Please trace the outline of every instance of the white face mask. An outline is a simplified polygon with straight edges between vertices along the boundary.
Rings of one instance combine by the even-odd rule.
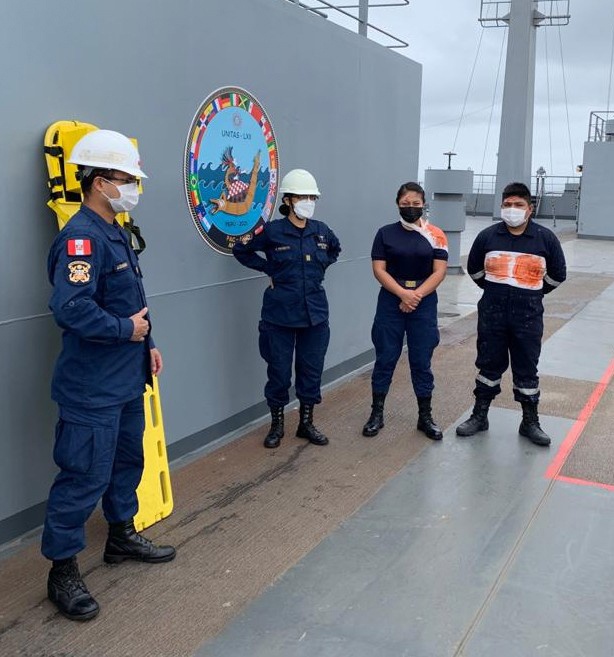
[[[305,220],[310,219],[313,217],[315,209],[315,201],[313,200],[302,199],[295,202],[293,208],[296,215],[300,218]]]
[[[501,215],[502,219],[509,227],[518,227],[525,223],[525,217],[526,211],[519,208],[501,208]]]
[[[120,194],[119,198],[111,198],[102,192],[109,202],[114,213],[129,212],[137,206],[139,200],[138,185],[137,183],[131,183],[120,185],[115,185],[115,183],[108,181],[116,187]]]

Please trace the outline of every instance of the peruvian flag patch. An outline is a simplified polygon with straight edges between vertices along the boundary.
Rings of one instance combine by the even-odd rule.
[[[71,239],[67,241],[68,256],[88,256],[92,254],[91,245],[91,241],[88,239]]]

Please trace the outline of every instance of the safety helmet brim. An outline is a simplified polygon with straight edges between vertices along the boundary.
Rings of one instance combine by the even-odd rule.
[[[282,197],[285,195],[306,195],[319,197],[321,195],[314,176],[309,172],[303,169],[295,169],[288,172],[281,181],[280,190]]]
[[[140,166],[140,158],[138,150],[131,140],[120,133],[108,130],[97,130],[87,134],[76,143],[67,162],[79,166],[101,169],[117,170],[139,178],[148,178]]]

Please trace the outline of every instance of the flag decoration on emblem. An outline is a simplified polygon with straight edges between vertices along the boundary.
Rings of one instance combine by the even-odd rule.
[[[88,239],[71,239],[67,241],[68,255],[71,256],[88,256],[92,254],[91,245],[91,241]]]

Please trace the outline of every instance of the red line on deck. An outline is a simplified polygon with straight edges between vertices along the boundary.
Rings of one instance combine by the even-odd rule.
[[[560,473],[570,453],[576,444],[585,427],[614,375],[614,359],[612,359],[597,385],[595,387],[584,407],[579,414],[577,419],[561,445],[558,452],[545,473],[545,478],[583,485],[589,485],[598,486],[610,490],[614,490],[614,486],[584,480],[561,476]]]
[[[607,484],[581,479],[559,475],[555,477],[555,481],[559,481],[583,486],[587,486],[598,487],[610,491],[614,491],[614,485]]]

